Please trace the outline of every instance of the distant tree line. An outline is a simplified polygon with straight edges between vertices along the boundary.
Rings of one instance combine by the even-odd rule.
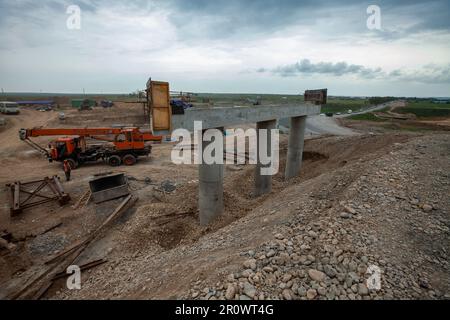
[[[145,98],[146,96],[146,92],[142,90],[140,90],[139,89],[135,91],[128,94],[129,97],[138,98]]]

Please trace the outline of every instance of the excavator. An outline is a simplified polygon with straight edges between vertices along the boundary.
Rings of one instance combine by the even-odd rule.
[[[111,166],[118,166],[122,164],[130,166],[136,164],[138,156],[148,156],[151,151],[151,146],[147,142],[162,142],[162,136],[156,136],[149,132],[142,131],[137,127],[113,128],[103,127],[105,128],[45,128],[19,129],[19,138],[46,156],[50,162],[56,161],[61,162],[67,160],[72,169],[76,169],[80,165],[90,162],[96,162],[101,159]],[[48,149],[44,148],[33,141],[29,138],[45,136],[63,136],[49,143]],[[87,139],[103,141],[108,143],[94,144],[87,144]]]

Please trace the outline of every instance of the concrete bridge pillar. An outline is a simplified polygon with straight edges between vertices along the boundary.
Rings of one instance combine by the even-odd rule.
[[[234,106],[207,108],[191,108],[187,109],[183,118],[179,119],[179,126],[191,131],[195,131],[195,122],[202,118],[202,128],[206,129],[242,125],[250,123],[257,123],[257,129],[276,129],[276,119],[293,117],[290,135],[290,143],[286,177],[294,176],[299,173],[303,146],[305,120],[307,115],[316,115],[320,113],[320,106],[307,103],[300,104],[272,106],[274,105],[264,105],[255,107],[239,106]],[[224,164],[200,164],[199,169],[199,200],[200,224],[206,225],[223,212],[223,188]],[[271,164],[263,166],[260,162],[256,167],[255,180],[255,196],[271,192],[272,175],[261,175],[261,169]],[[210,143],[201,142],[198,147],[201,154]],[[269,134],[268,145],[270,151],[270,132]]]
[[[290,117],[290,126],[288,146],[287,157],[285,172],[285,179],[287,180],[292,178],[298,175],[300,171],[302,162],[302,158],[304,145],[304,138],[306,123],[306,116],[301,116],[297,117]]]
[[[205,164],[203,160],[201,164],[199,166],[199,216],[201,225],[206,225],[213,221],[217,217],[223,213],[224,206],[223,205],[223,188],[224,164]],[[203,159],[204,151],[209,144],[215,142],[203,141],[203,132],[199,141],[199,151]],[[223,132],[223,128],[217,128],[220,130]]]
[[[260,147],[260,139],[259,130],[263,129],[267,129],[267,155],[271,156],[272,147],[271,144],[271,139],[272,129],[276,129],[277,120],[271,120],[267,121],[263,121],[257,122],[257,126],[256,130],[257,136],[257,163],[255,171],[255,187],[254,196],[259,196],[265,194],[270,193],[272,188],[272,175],[261,175],[261,168],[271,167],[271,164],[265,165],[261,164],[259,151]]]

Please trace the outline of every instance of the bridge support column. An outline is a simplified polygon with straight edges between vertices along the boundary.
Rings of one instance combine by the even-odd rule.
[[[271,156],[272,148],[271,143],[271,139],[272,129],[276,129],[277,120],[271,120],[265,121],[257,122],[257,126],[256,130],[257,136],[257,163],[255,171],[255,187],[254,196],[259,196],[265,194],[270,193],[272,189],[272,175],[261,175],[261,168],[269,168],[271,165],[271,163],[263,165],[260,160],[260,144],[265,142],[260,139],[260,129],[267,129],[267,139],[266,143],[267,147],[267,156]]]
[[[217,217],[223,213],[223,186],[224,164],[205,164],[203,160],[199,167],[199,216],[201,225],[206,225],[213,221]],[[210,144],[215,142],[203,141],[203,134],[202,134],[199,141],[199,152],[201,152],[201,157],[203,158],[205,148]],[[223,159],[223,151],[221,156]],[[219,130],[223,131],[221,127]]]
[[[297,176],[299,173],[301,168],[303,151],[304,147],[304,138],[306,123],[306,116],[300,116],[298,117],[291,117],[290,122],[290,128],[288,145],[287,158],[285,172],[285,179],[287,180]]]

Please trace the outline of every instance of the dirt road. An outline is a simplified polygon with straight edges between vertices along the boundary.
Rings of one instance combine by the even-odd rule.
[[[306,136],[313,135],[320,135],[327,134],[341,136],[349,136],[358,134],[357,132],[349,128],[341,126],[334,117],[318,116],[309,116],[307,119],[306,132]]]
[[[57,117],[57,114],[54,112],[41,112],[33,110],[28,110],[22,109],[19,115],[13,115],[5,116],[6,120],[11,123],[8,124],[8,128],[0,133],[0,145],[3,151],[9,148],[15,148],[18,146],[23,144],[18,138],[18,133],[19,129],[24,128],[30,128],[34,127],[43,126]]]

